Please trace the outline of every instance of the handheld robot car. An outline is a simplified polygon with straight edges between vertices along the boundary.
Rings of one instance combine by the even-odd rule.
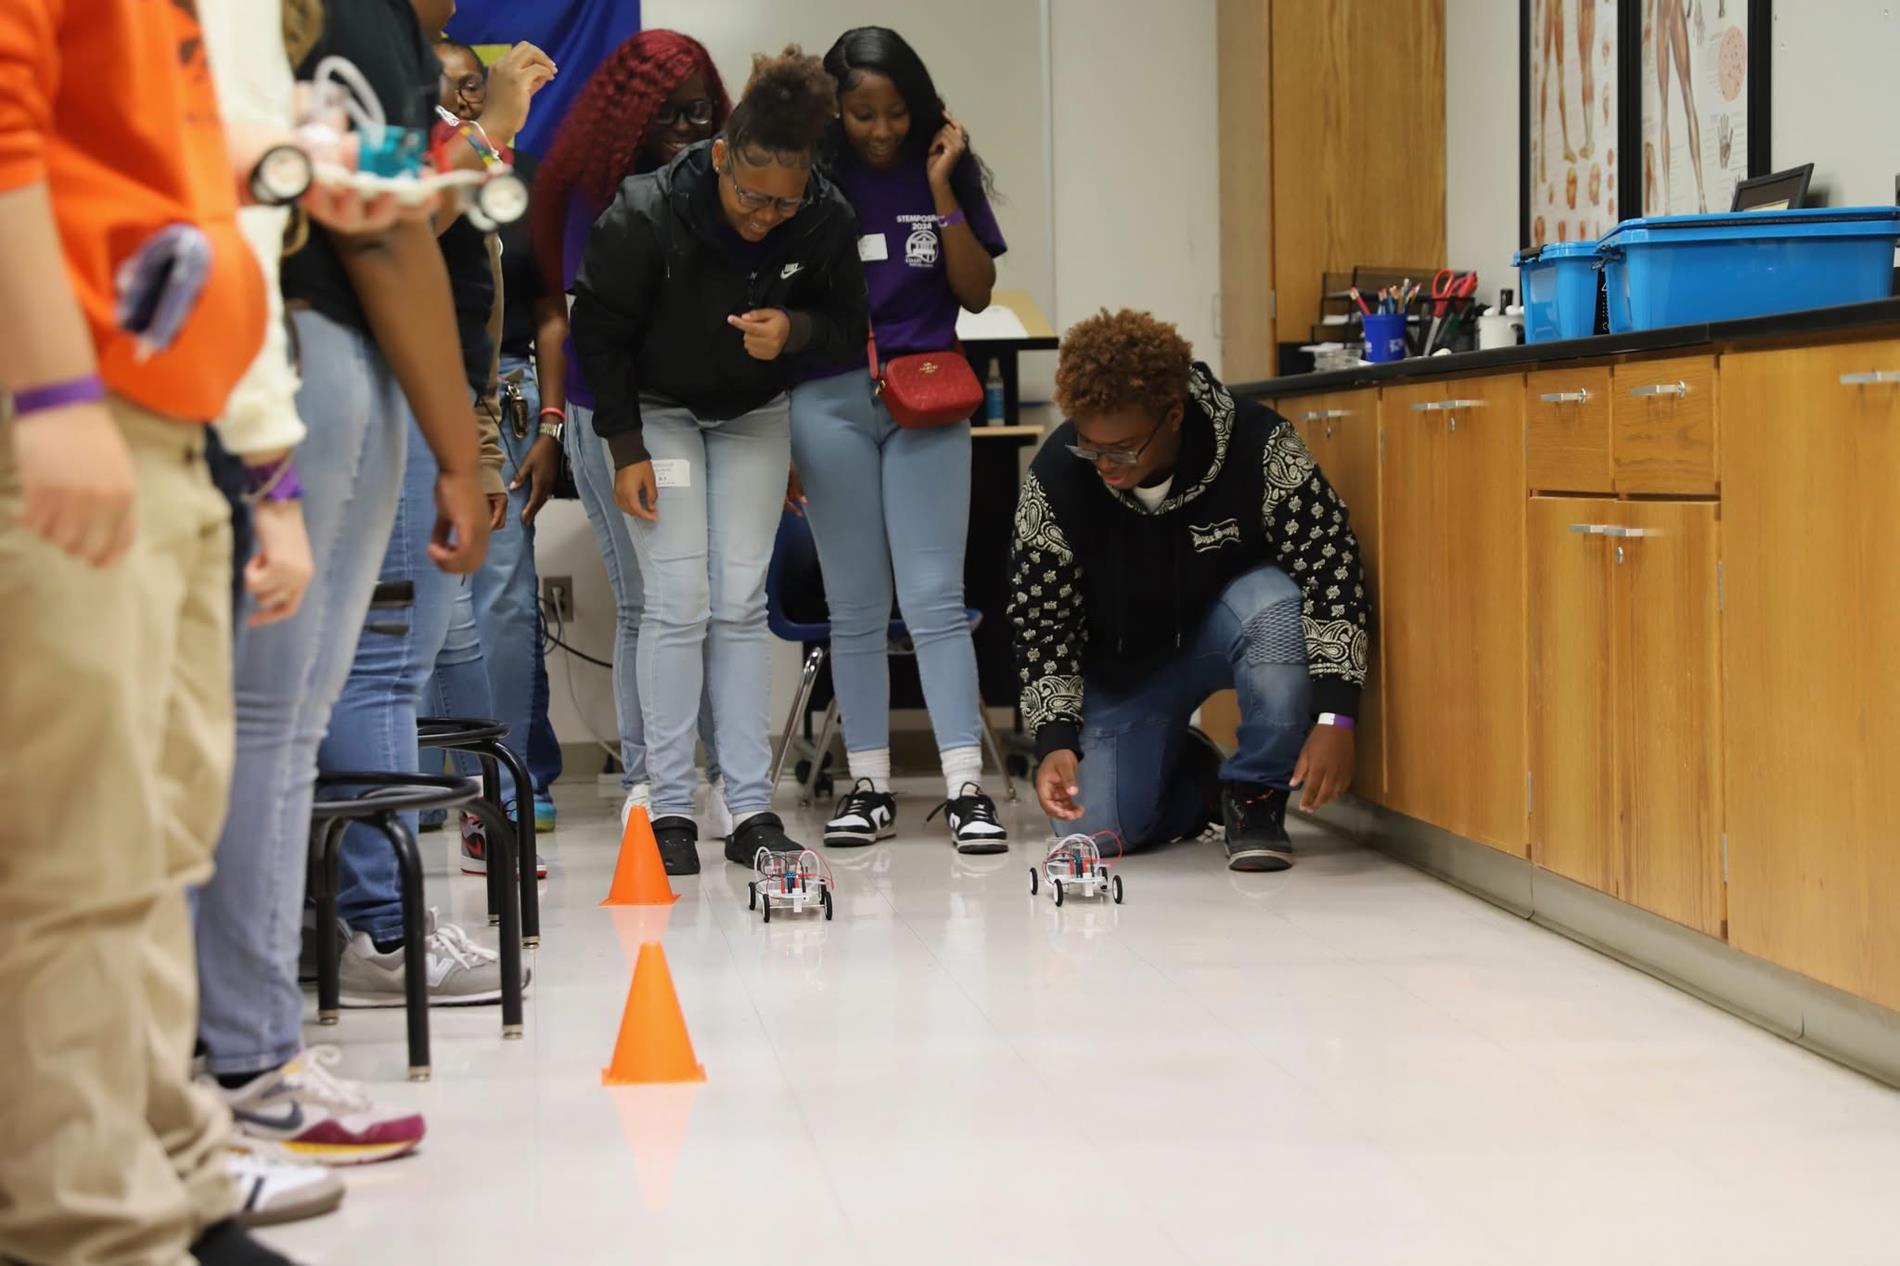
[[[832,920],[834,913],[833,882],[827,863],[809,848],[798,853],[776,852],[760,848],[754,858],[755,878],[748,883],[748,909],[760,909],[764,923],[771,921],[774,908],[797,914],[814,907],[822,908],[825,920]]]
[[[1062,906],[1067,896],[1110,897],[1115,904],[1123,903],[1124,893],[1121,875],[1110,873],[1110,868],[1122,855],[1120,839],[1106,830],[1095,835],[1071,834],[1056,841],[1040,864],[1030,868],[1030,893],[1036,895],[1042,882],[1046,879],[1056,906]],[[1113,842],[1116,850],[1114,857],[1104,857],[1101,844],[1103,840]]]
[[[482,233],[519,219],[527,210],[528,187],[474,125],[466,125],[438,107],[440,123],[434,136],[428,131],[388,124],[380,101],[356,67],[345,59],[331,55],[319,62],[300,108],[299,145],[310,154],[317,183],[354,188],[365,194],[391,193],[404,205],[416,205],[440,191],[460,199],[464,215]],[[478,171],[453,166],[460,145],[471,145],[483,160]],[[345,135],[347,122],[355,125],[355,152],[352,157]]]

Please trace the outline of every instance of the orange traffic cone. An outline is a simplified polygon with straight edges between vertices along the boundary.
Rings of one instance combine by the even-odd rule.
[[[628,816],[609,894],[600,904],[604,907],[632,905],[669,905],[678,900],[678,895],[672,891],[646,810],[636,805]]]
[[[641,946],[610,1065],[601,1071],[603,1086],[705,1081],[704,1067],[697,1063],[662,948],[651,943]]]

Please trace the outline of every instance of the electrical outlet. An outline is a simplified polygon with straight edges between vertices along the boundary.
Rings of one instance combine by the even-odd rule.
[[[568,576],[543,577],[542,588],[544,602],[552,609],[556,617],[562,621],[571,621],[575,616],[574,603],[573,578]]]

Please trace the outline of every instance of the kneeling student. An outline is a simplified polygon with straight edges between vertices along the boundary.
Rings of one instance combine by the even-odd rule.
[[[1198,835],[1212,817],[1213,761],[1188,725],[1193,712],[1213,691],[1235,688],[1239,702],[1238,750],[1219,767],[1220,808],[1230,869],[1275,872],[1293,864],[1284,818],[1289,789],[1302,790],[1301,808],[1317,809],[1348,789],[1354,764],[1353,721],[1366,668],[1368,605],[1359,558],[1345,507],[1288,421],[1261,404],[1232,397],[1171,324],[1125,309],[1085,319],[1062,339],[1056,379],[1057,403],[1069,419],[1043,445],[1024,484],[1015,524],[1011,611],[1025,720],[1036,736],[1038,800],[1058,831],[1114,831],[1128,848]]]

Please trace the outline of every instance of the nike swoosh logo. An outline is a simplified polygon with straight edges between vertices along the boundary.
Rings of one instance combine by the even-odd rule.
[[[296,1131],[305,1124],[305,1114],[300,1104],[290,1103],[287,1112],[275,1115],[249,1110],[237,1110],[232,1114],[240,1120],[274,1130]]]

